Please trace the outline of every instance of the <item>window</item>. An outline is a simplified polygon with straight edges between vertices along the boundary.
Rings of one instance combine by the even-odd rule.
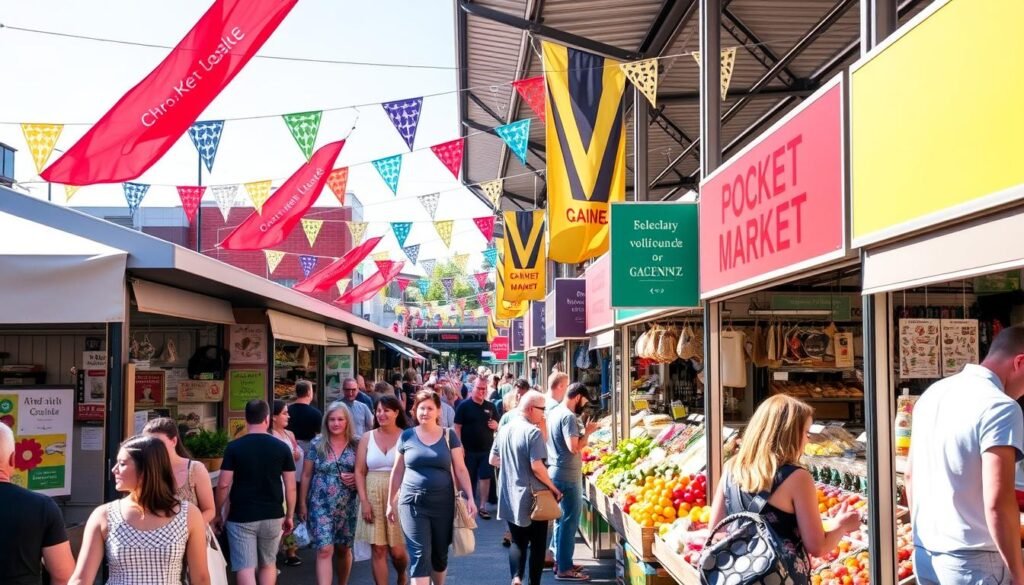
[[[290,288],[294,287],[298,283],[297,279],[272,279],[272,281],[285,287]]]
[[[15,172],[14,169],[14,150],[0,144],[0,151],[2,151],[2,160],[0,160],[0,177],[7,178],[13,180]]]

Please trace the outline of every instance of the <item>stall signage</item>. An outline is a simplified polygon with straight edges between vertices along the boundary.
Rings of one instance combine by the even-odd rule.
[[[850,297],[845,295],[786,294],[772,294],[770,298],[770,306],[772,310],[784,311],[788,310],[795,311],[807,310],[832,311],[831,319],[845,321],[851,320],[853,316],[853,309]]]
[[[530,303],[525,322],[525,338],[529,348],[545,347],[546,319],[545,302],[534,301]]]
[[[838,77],[703,181],[701,185],[700,216],[700,289],[703,297],[711,297],[749,286],[840,258],[846,254],[844,213],[843,89]]]
[[[506,336],[497,336],[492,341],[490,345],[491,352],[492,352],[496,361],[507,361],[509,354],[509,338]]]
[[[441,341],[446,341],[457,342],[461,339],[458,334],[441,334],[440,337]]]
[[[510,351],[515,352],[519,352],[524,351],[525,345],[524,330],[525,322],[524,318],[519,318],[511,320],[510,333]]]
[[[698,275],[698,205],[691,203],[631,203],[617,202],[611,204],[611,253],[611,307],[691,307],[699,305]]]
[[[588,334],[596,333],[608,328],[614,324],[615,316],[611,304],[611,258],[610,254],[605,254],[588,267],[584,276],[586,295],[586,328]]]
[[[266,399],[267,395],[266,374],[264,370],[254,370],[233,370],[229,372],[229,409],[233,411],[244,411],[247,402],[254,399]]]
[[[73,443],[73,420],[75,397],[75,390],[71,388],[49,388],[43,389],[21,388],[17,390],[0,390],[0,421],[11,428],[15,436],[15,460],[11,483],[50,496],[70,496]]]
[[[324,394],[327,401],[339,400],[342,396],[342,386],[345,379],[354,378],[356,374],[354,360],[354,347],[327,347],[325,351],[325,387]]]
[[[553,295],[554,299],[554,338],[559,339],[587,337],[586,330],[586,291],[584,279],[561,278],[555,280]],[[554,340],[549,338],[549,343]]]
[[[556,303],[555,292],[553,289],[546,297],[544,305],[544,342],[540,345],[544,346],[553,343],[557,340],[555,330],[556,319],[555,310]]]
[[[219,402],[223,400],[224,394],[224,380],[187,380],[179,383],[178,392],[178,402]]]
[[[1009,292],[1017,291],[1021,289],[1021,270],[1010,271],[979,276],[974,278],[974,283],[973,290],[975,294],[985,294]]]

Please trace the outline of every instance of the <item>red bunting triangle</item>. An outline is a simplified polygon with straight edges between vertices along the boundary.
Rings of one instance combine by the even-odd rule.
[[[177,190],[182,202],[183,209],[186,215],[189,224],[191,224],[195,219],[200,202],[206,189],[204,186],[178,186]]]
[[[475,278],[480,290],[484,290],[486,284],[488,280],[489,273],[487,272],[474,273],[474,278]]]
[[[342,205],[345,206],[345,200],[347,184],[349,173],[349,167],[334,169],[329,175],[327,181],[328,186]]]
[[[545,121],[545,88],[543,75],[534,77],[513,82],[513,86],[523,99],[538,116],[543,124]]]
[[[378,269],[381,273],[385,273],[389,271],[392,267],[396,261],[390,260],[376,260],[375,263]]]
[[[487,242],[491,242],[493,240],[493,236],[495,225],[495,216],[487,216],[483,217],[479,217],[472,219],[485,238]]]
[[[455,177],[458,178],[463,159],[464,145],[464,138],[457,139],[430,147],[436,156]]]
[[[411,282],[411,279],[407,278],[397,278],[396,281],[399,286],[400,292],[404,292]]]

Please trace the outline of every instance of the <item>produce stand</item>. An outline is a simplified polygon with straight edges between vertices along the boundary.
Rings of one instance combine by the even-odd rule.
[[[663,540],[659,536],[655,536],[652,549],[654,555],[661,565],[673,578],[678,583],[684,585],[701,585],[701,581],[700,576],[695,567],[686,562]]]

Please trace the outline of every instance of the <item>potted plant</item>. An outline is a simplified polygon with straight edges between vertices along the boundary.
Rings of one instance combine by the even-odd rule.
[[[201,430],[199,432],[186,436],[184,444],[193,457],[205,465],[210,472],[219,471],[225,450],[229,440],[228,432],[221,430],[213,431]]]

